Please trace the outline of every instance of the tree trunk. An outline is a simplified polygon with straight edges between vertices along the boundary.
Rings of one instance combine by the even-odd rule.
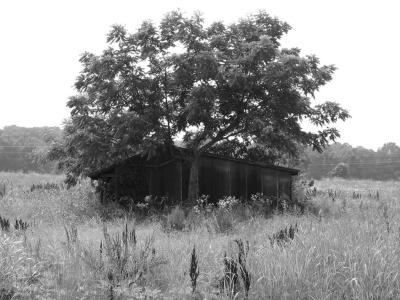
[[[191,163],[188,192],[188,199],[189,203],[194,204],[197,200],[199,196],[199,164],[200,158],[198,153],[195,153],[193,159]]]

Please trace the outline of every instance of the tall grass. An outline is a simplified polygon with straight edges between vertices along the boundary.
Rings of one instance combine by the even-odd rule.
[[[333,179],[316,182],[316,194],[311,198],[313,211],[303,214],[288,212],[265,217],[263,213],[229,211],[229,230],[218,230],[218,214],[200,215],[194,212],[174,210],[171,215],[141,223],[129,218],[104,218],[104,209],[98,205],[90,182],[86,181],[69,190],[27,190],[33,183],[61,182],[62,177],[45,177],[2,173],[0,179],[8,181],[7,193],[0,201],[0,216],[11,218],[20,218],[34,225],[23,231],[11,228],[10,232],[0,232],[0,295],[11,295],[15,298],[71,299],[208,299],[396,299],[400,297],[400,207],[399,201],[400,182],[350,181]],[[226,288],[226,259],[233,259],[237,269],[237,286],[232,289]],[[288,235],[279,242],[271,243],[271,239],[281,236],[284,231]],[[193,288],[193,266],[196,260],[196,282]],[[238,240],[243,250],[240,257]],[[133,243],[133,228],[137,240]],[[196,259],[192,258],[194,246]],[[297,228],[289,234],[289,228]]]

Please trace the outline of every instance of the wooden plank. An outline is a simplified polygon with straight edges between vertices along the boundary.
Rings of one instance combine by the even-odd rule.
[[[260,176],[261,170],[255,166],[248,165],[247,168],[247,199],[250,199],[251,195],[262,192],[261,191],[261,181]]]
[[[261,191],[264,195],[269,196],[275,196],[276,194],[276,185],[275,170],[267,169],[262,169],[261,175],[262,183],[262,189]]]

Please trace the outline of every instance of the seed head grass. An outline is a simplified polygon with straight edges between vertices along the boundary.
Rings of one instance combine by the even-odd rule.
[[[16,298],[69,299],[189,299],[193,297],[215,299],[398,299],[400,295],[400,217],[400,183],[334,179],[316,181],[308,209],[302,214],[289,211],[283,213],[259,214],[252,213],[240,214],[231,212],[229,230],[220,230],[215,213],[202,215],[193,211],[178,215],[183,228],[165,228],[165,218],[153,218],[140,222],[128,215],[106,217],[109,212],[99,204],[90,182],[85,180],[70,189],[29,189],[33,184],[62,183],[62,176],[12,173],[0,173],[0,182],[6,182],[6,193],[0,200],[0,215],[12,221],[9,231],[0,230],[0,293]],[[227,273],[224,257],[235,260],[238,286],[221,290],[221,281]],[[196,293],[194,293],[190,272],[194,246],[199,273],[196,277]],[[279,245],[269,239],[285,228],[285,242]],[[17,219],[30,225],[23,230],[17,230],[12,222]],[[192,225],[194,219],[198,222],[197,226]],[[296,228],[291,235],[289,228]],[[147,263],[139,263],[141,257]]]

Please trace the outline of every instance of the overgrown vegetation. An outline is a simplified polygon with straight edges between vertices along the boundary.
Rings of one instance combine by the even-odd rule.
[[[5,299],[23,298],[66,299],[237,299],[276,299],[284,297],[288,299],[394,299],[400,297],[400,285],[397,280],[400,267],[400,258],[398,233],[400,229],[398,196],[399,182],[352,181],[336,179],[298,183],[304,191],[297,194],[303,196],[304,210],[290,208],[264,213],[271,199],[262,195],[253,195],[256,204],[243,203],[232,197],[224,197],[217,206],[208,204],[206,195],[200,199],[196,209],[177,207],[160,215],[150,213],[146,219],[136,221],[134,212],[121,212],[119,216],[96,204],[92,187],[85,181],[70,189],[37,189],[30,191],[31,184],[46,183],[60,183],[63,178],[55,176],[0,173],[0,180],[7,181],[7,193],[0,201],[1,219],[10,221],[6,230],[0,230],[0,295]],[[228,230],[220,230],[219,212],[229,216]],[[13,223],[17,220],[30,225],[22,230]]]

